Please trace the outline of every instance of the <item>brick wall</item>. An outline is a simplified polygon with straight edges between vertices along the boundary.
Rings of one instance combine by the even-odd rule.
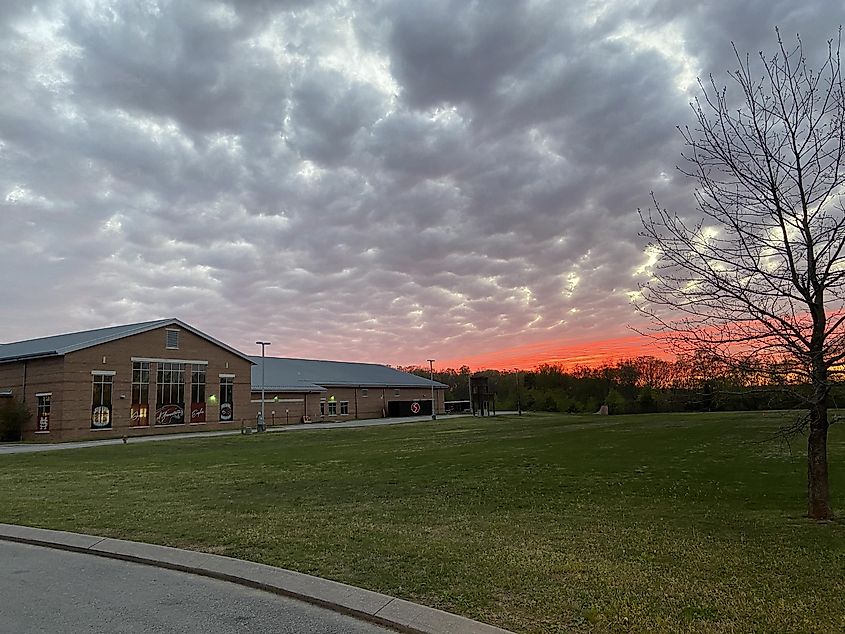
[[[387,415],[388,401],[431,400],[431,388],[383,388],[379,387],[361,388],[335,387],[326,386],[329,391],[322,393],[279,393],[267,391],[265,408],[267,424],[273,424],[272,411],[276,412],[275,421],[277,425],[285,423],[285,410],[289,409],[288,420],[292,423],[299,423],[304,413],[310,416],[313,421],[347,420],[381,418]],[[325,398],[327,403],[333,396],[337,405],[337,415],[329,416],[327,404],[325,416],[320,415],[320,400]],[[444,389],[435,389],[436,412],[444,413]],[[252,392],[253,418],[260,409],[261,392],[257,390]],[[340,414],[342,401],[348,402],[348,414]],[[274,397],[278,397],[279,401],[274,403]]]
[[[31,411],[32,417],[29,423],[23,430],[23,439],[60,440],[62,436],[57,423],[62,418],[62,400],[64,387],[63,358],[55,357],[0,364],[0,388],[11,389],[14,398],[25,402]],[[38,428],[37,413],[37,397],[38,393],[51,393],[51,406],[49,426],[49,432],[35,434]]]
[[[165,345],[165,327],[154,330],[67,354],[63,360],[51,360],[58,365],[30,362],[27,395],[35,393],[36,389],[53,392],[53,412],[49,440],[85,439],[232,428],[239,428],[241,419],[250,419],[250,362],[184,329],[179,329],[179,349],[167,349]],[[136,426],[131,419],[132,357],[181,361],[207,361],[206,390],[206,423],[159,426],[155,424],[157,361],[150,361],[149,403],[148,426]],[[113,372],[111,428],[93,430],[91,424],[93,371]],[[219,421],[220,374],[234,374],[234,420],[228,423]],[[191,383],[191,365],[185,364],[185,408],[190,408]],[[213,394],[217,397],[217,404],[208,403],[208,397]],[[41,434],[38,439],[47,440]]]

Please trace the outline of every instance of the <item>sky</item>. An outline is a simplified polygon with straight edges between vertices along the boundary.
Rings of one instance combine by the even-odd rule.
[[[420,365],[433,357],[439,367],[530,367],[540,362],[583,363],[661,352],[631,329],[644,326],[631,304],[655,261],[641,237],[637,209],[650,206],[650,192],[683,215],[693,209],[692,184],[676,171],[682,147],[676,126],[688,123],[699,77],[715,76],[720,85],[736,65],[730,42],[743,51],[774,50],[776,25],[787,39],[800,32],[805,44],[818,45],[833,36],[845,13],[839,0],[666,1],[400,0],[59,1],[1,0],[0,22],[0,342],[174,316],[248,353],[257,353],[256,339],[268,340],[270,355]]]

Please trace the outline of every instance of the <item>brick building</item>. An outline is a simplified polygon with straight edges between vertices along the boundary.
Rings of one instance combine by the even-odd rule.
[[[54,336],[0,345],[0,391],[26,402],[33,414],[33,420],[23,434],[24,439],[65,440],[114,436],[222,429],[240,425],[240,420],[254,416],[250,406],[250,374],[252,361],[245,355],[175,318]]]
[[[59,335],[0,345],[0,400],[14,398],[26,402],[34,417],[23,433],[23,439],[52,441],[240,428],[242,422],[252,426],[261,407],[261,357],[250,357],[174,318]],[[267,424],[295,423],[304,420],[341,420],[424,414],[432,412],[432,381],[381,365],[266,357],[264,368]],[[434,382],[434,408],[443,413],[445,385]]]
[[[264,361],[265,408],[267,425],[300,422],[304,415],[314,421],[348,420],[432,414],[432,382],[428,379],[377,364],[267,357]],[[252,356],[252,397],[253,409],[260,410],[262,377],[262,356]],[[437,413],[444,413],[444,394],[448,386],[434,381],[434,406]]]

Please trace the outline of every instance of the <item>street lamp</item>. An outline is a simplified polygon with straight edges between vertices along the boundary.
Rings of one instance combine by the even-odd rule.
[[[261,354],[262,358],[261,371],[261,423],[260,427],[264,427],[265,415],[265,347],[271,345],[271,342],[261,341],[256,341],[256,344],[261,346]],[[263,431],[260,428],[259,431]]]
[[[522,415],[521,405],[520,390],[519,373],[519,369],[515,367],[516,377],[516,385],[517,399],[518,415]]]
[[[432,408],[432,412],[431,416],[432,420],[436,420],[436,409],[434,392],[433,371],[433,365],[434,359],[428,359],[430,366],[431,395]]]

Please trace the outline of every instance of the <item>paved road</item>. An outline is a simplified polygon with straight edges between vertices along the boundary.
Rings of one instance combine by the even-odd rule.
[[[295,431],[388,425],[430,421],[432,417],[428,416],[395,418],[387,418],[318,423],[302,424],[269,428],[268,431],[273,433]],[[72,449],[122,444],[122,440],[119,438],[109,439],[67,442],[59,443],[16,443],[0,444],[0,455]],[[240,430],[232,431],[198,432],[131,437],[129,443],[163,441],[180,439],[238,435]],[[463,415],[438,415],[438,420],[459,417]]]
[[[0,632],[21,634],[36,633],[182,633],[187,634],[250,633],[391,634],[389,630],[298,601],[242,586],[200,576],[84,554],[0,541]]]

